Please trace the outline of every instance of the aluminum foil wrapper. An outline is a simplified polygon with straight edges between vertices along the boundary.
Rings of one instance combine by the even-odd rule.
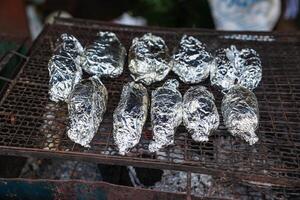
[[[237,50],[233,44],[230,48],[222,49],[217,50],[215,58],[211,67],[210,77],[211,83],[221,89],[225,93],[232,87],[235,85],[241,85],[251,90],[257,87],[262,77],[262,70],[261,61],[258,55],[255,50],[251,49],[247,49]]]
[[[75,87],[69,98],[68,110],[70,122],[68,131],[67,132],[68,137],[73,141],[85,147],[89,147],[89,144],[93,138],[97,131],[105,113],[108,95],[105,87],[97,76],[93,76],[78,83]]]
[[[194,140],[198,142],[203,141],[208,141],[208,137],[210,133],[218,128],[219,124],[219,115],[216,106],[214,102],[214,98],[213,94],[208,91],[205,87],[201,86],[193,86],[188,89],[183,98],[183,122],[189,132]]]
[[[61,101],[66,101],[69,95],[72,91],[74,87],[80,80],[82,76],[82,70],[79,63],[79,57],[83,50],[83,48],[79,42],[74,36],[66,34],[62,34],[58,40],[57,40],[55,49],[53,55],[49,61],[48,65],[49,77],[50,77],[49,82],[49,95],[51,100],[56,102]]]
[[[179,76],[180,80],[186,83],[198,83],[204,80],[209,76],[210,70],[210,66],[213,59],[212,55],[206,50],[206,46],[197,39],[191,36],[184,35],[181,40],[179,45],[176,49],[172,57],[171,66],[173,66],[172,70]]]
[[[216,55],[212,65],[211,68],[210,76],[210,80],[212,85],[216,86],[225,92],[229,90],[235,84],[238,79],[238,76],[236,68],[235,62],[238,52],[234,45],[230,48],[220,49],[216,51]]]
[[[148,33],[139,38],[134,38],[131,46],[129,52],[129,69],[134,80],[149,85],[154,82],[163,80],[168,73],[172,69],[169,63],[170,59],[169,52],[168,48],[162,38],[151,34],[152,33]]]
[[[258,138],[255,133],[255,130],[258,128],[259,118],[258,102],[253,92],[241,86],[233,86],[223,98],[222,103],[222,107],[221,107],[223,118],[225,125],[230,133],[234,136],[239,136],[245,140],[251,145],[257,142]]]
[[[161,147],[167,146],[174,143],[174,134],[177,127],[181,124],[182,120],[182,95],[177,89],[179,85],[178,81],[174,79],[170,79],[165,82],[163,86],[158,88],[152,92],[151,107],[151,119],[154,137],[153,135],[153,140],[149,146],[149,151],[152,152],[158,151]]]
[[[251,49],[242,49],[239,53],[238,60],[237,62],[239,66],[238,68],[240,69],[239,74],[238,84],[251,90],[255,89],[261,80],[262,76],[262,68],[261,61],[258,54],[255,50]]]
[[[114,78],[122,74],[125,61],[126,54],[126,50],[117,37],[114,33],[110,32],[98,32],[96,40],[91,44],[86,47],[82,56],[81,61],[83,69],[90,74],[95,75]]]
[[[122,92],[120,101],[117,107],[114,112],[113,117],[113,135],[115,143],[117,146],[120,154],[124,155],[133,147],[138,143],[141,137],[143,127],[147,117],[148,101],[148,96],[147,89],[141,84],[131,82],[124,85]]]

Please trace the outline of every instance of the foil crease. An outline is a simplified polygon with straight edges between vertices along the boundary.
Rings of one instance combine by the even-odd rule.
[[[139,38],[134,38],[131,46],[129,52],[129,68],[131,75],[135,81],[145,83],[143,84],[149,85],[154,82],[163,80],[168,73],[172,69],[169,63],[170,61],[169,51],[167,46],[162,38],[151,34],[152,33],[148,33]]]
[[[183,100],[183,122],[187,129],[191,135],[192,139],[198,142],[203,141],[208,141],[208,137],[210,133],[218,128],[219,124],[219,116],[216,105],[215,106],[214,99],[215,101],[213,94],[208,91],[204,86],[191,86],[188,90],[184,95]]]
[[[255,50],[251,49],[242,49],[239,53],[238,59],[239,69],[240,69],[239,74],[238,84],[251,90],[255,89],[261,80],[262,76],[262,68],[261,61],[258,54]]]
[[[115,143],[117,146],[120,154],[124,155],[133,147],[138,143],[141,137],[143,127],[145,123],[147,117],[148,103],[148,96],[147,89],[141,84],[131,82],[124,85],[119,103],[113,114],[113,135]]]
[[[245,140],[251,145],[257,142],[258,138],[254,131],[258,128],[259,118],[258,102],[253,92],[241,86],[233,86],[223,98],[221,107],[224,123],[230,133],[234,136],[239,136]]]
[[[68,137],[73,141],[85,147],[90,147],[89,143],[90,143],[96,133],[103,118],[103,116],[106,110],[107,100],[108,96],[107,91],[105,87],[97,76],[93,76],[78,83],[75,87],[69,98],[68,110],[70,122],[68,131],[67,132]]]
[[[210,80],[212,85],[216,86],[222,90],[224,91],[228,91],[235,83],[238,77],[237,76],[235,65],[235,59],[237,52],[238,51],[234,48],[228,49],[230,48],[223,49],[223,48],[216,51],[216,55],[212,65],[211,67]]]
[[[165,82],[162,87],[158,88],[152,92],[151,105],[151,119],[153,131],[153,139],[149,146],[149,151],[153,152],[157,151],[163,147],[170,145],[174,143],[174,134],[177,127],[181,124],[182,120],[182,95],[177,89],[179,85],[178,81],[174,79],[170,79]]]
[[[172,57],[171,65],[173,70],[175,74],[177,74],[182,81],[189,84],[190,83],[195,84],[193,83],[198,83],[204,80],[209,76],[210,70],[210,66],[213,59],[211,54],[206,50],[206,46],[197,39],[195,37],[191,36],[184,35],[181,40],[179,46],[176,48]]]
[[[95,75],[114,78],[122,74],[125,61],[126,54],[126,50],[117,37],[114,33],[110,32],[98,32],[96,40],[91,44],[86,47],[81,57],[81,61],[83,69],[90,74]]]
[[[62,34],[56,43],[54,53],[50,59],[48,63],[49,78],[49,95],[51,100],[55,102],[63,101],[67,101],[68,97],[72,91],[75,85],[81,80],[82,74],[82,70],[79,63],[79,59],[80,55],[83,51],[83,48],[79,42],[74,36],[66,34]]]
[[[233,44],[230,48],[216,50],[216,56],[212,64],[211,69],[210,76],[211,84],[219,88],[225,93],[232,87],[235,85],[241,85],[251,90],[255,89],[259,83],[262,77],[262,70],[261,61],[258,54],[255,50],[251,49],[247,49],[237,50]]]

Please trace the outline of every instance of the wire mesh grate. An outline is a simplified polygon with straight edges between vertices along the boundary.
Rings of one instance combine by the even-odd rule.
[[[300,174],[300,79],[300,44],[297,36],[273,33],[274,41],[270,42],[260,41],[245,41],[230,39],[225,39],[221,36],[231,34],[227,32],[215,32],[192,29],[161,29],[139,28],[111,25],[93,22],[69,21],[64,23],[60,22],[53,25],[47,25],[30,50],[29,57],[1,100],[0,105],[0,148],[5,152],[23,154],[37,154],[45,156],[70,157],[78,159],[95,161],[114,164],[129,165],[200,172],[221,176],[234,177],[238,179],[259,182],[265,182],[277,185],[291,185],[299,182]],[[147,150],[152,134],[149,118],[145,126],[140,143],[126,156],[117,155],[112,136],[112,114],[118,103],[123,84],[131,80],[126,66],[123,74],[115,79],[104,79],[103,82],[107,88],[109,95],[108,108],[98,132],[93,140],[90,148],[84,148],[70,141],[65,134],[68,124],[67,108],[65,104],[55,104],[48,99],[48,77],[47,63],[52,54],[53,46],[59,35],[66,32],[75,35],[83,45],[92,42],[98,30],[115,32],[124,45],[128,49],[133,38],[150,31],[164,38],[170,50],[174,47],[184,32],[193,35],[206,43],[212,51],[221,47],[227,47],[233,44],[240,48],[246,47],[253,48],[261,55],[263,66],[263,78],[255,93],[259,102],[260,114],[260,124],[257,134],[260,142],[252,146],[237,138],[233,137],[227,132],[222,123],[219,128],[206,143],[198,143],[193,141],[183,126],[178,127],[175,137],[175,145],[164,149],[156,154],[151,153]],[[219,113],[222,95],[207,82],[203,83],[215,96]],[[158,82],[147,88],[149,93],[163,82]],[[180,90],[183,94],[189,86],[181,83]],[[177,78],[174,74],[170,73],[167,78]]]

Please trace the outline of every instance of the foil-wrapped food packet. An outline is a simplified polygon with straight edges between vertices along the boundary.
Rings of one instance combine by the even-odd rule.
[[[93,76],[78,83],[75,87],[69,98],[68,109],[70,122],[69,124],[69,128],[67,132],[68,137],[73,141],[85,147],[89,147],[89,144],[93,138],[96,133],[103,118],[103,116],[106,110],[107,100],[108,96],[107,91],[105,87],[97,76]]]
[[[83,53],[81,57],[82,68],[88,73],[93,75],[97,75],[101,77],[109,77],[113,78],[118,76],[122,74],[126,56],[126,50],[125,48],[115,34],[111,32],[98,32],[96,40],[85,48]]]
[[[143,127],[145,123],[147,117],[148,103],[148,96],[147,89],[141,84],[131,82],[124,85],[119,103],[113,114],[113,135],[115,143],[117,146],[120,154],[124,155],[133,147],[138,143],[141,137]]]
[[[261,80],[262,76],[262,66],[261,61],[258,54],[255,50],[246,48],[248,49],[243,49],[239,52],[238,57],[238,61],[237,62],[239,66],[238,69],[240,69],[238,73],[239,75],[238,84],[251,90],[255,89]]]
[[[253,92],[244,87],[240,86],[233,86],[227,93],[223,98],[221,107],[224,123],[230,133],[234,136],[239,136],[245,140],[251,145],[257,142],[258,138],[254,131],[258,128],[259,118],[258,102]]]
[[[153,131],[153,139],[149,146],[149,151],[153,152],[157,151],[163,147],[170,145],[174,143],[174,136],[176,128],[181,124],[182,120],[182,95],[178,90],[179,82],[174,79],[168,79],[163,85],[152,92],[151,105],[151,119]]]
[[[192,139],[198,142],[205,141],[209,140],[208,136],[215,130],[219,127],[219,116],[216,105],[215,106],[214,99],[215,101],[213,94],[208,91],[204,86],[191,86],[184,95],[183,100],[183,122],[188,131],[191,135]]]
[[[227,91],[234,85],[238,78],[237,76],[235,62],[235,58],[237,53],[238,53],[234,45],[230,47],[232,48],[218,49],[216,52],[215,58],[212,65],[211,66],[210,78],[211,84],[219,88],[223,91]]]
[[[49,78],[49,95],[51,100],[55,102],[63,101],[67,101],[68,97],[72,91],[75,85],[81,80],[82,74],[82,70],[80,66],[79,59],[80,55],[83,51],[83,48],[79,42],[74,36],[66,34],[62,34],[56,43],[54,53],[50,59],[48,64]]]
[[[243,49],[239,51],[233,44],[230,48],[220,49],[216,51],[216,56],[211,67],[210,77],[211,83],[219,88],[225,93],[232,87],[235,85],[241,85],[251,90],[255,89],[259,83],[262,77],[262,70],[261,61],[258,54],[255,50],[251,49]]]
[[[152,33],[148,33],[139,38],[133,38],[132,44],[129,50],[129,68],[131,75],[135,81],[143,83],[149,85],[154,82],[163,80],[168,73],[172,69],[169,63],[170,59],[169,52],[168,48],[164,41],[161,37],[150,34]]]
[[[173,72],[179,76],[180,80],[186,83],[191,83],[193,84],[201,82],[206,79],[209,75],[210,71],[210,66],[213,59],[212,55],[206,50],[206,45],[201,42],[197,39],[195,37],[191,36],[184,35],[181,40],[178,46],[175,50],[172,57],[171,65]]]

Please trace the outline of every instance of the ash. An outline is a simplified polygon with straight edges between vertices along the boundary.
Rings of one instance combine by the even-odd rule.
[[[83,162],[66,160],[56,159],[43,159],[29,158],[23,169],[21,173],[20,178],[41,179],[65,180],[72,180],[76,179],[90,181],[101,181],[102,177],[96,163]]]
[[[168,192],[186,192],[187,185],[188,181],[187,174],[188,173],[180,171],[164,170],[161,181],[156,183],[155,185],[150,188],[153,189]],[[204,174],[192,173],[191,174],[191,194],[197,196],[205,196],[208,192],[211,186],[212,186],[213,180],[212,176]]]

